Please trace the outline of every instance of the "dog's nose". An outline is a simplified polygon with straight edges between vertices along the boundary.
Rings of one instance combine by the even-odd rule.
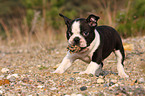
[[[74,40],[74,45],[75,45],[79,44],[80,40],[80,38],[79,37],[75,37]]]

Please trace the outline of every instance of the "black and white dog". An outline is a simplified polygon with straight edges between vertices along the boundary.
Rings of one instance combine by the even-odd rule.
[[[89,15],[87,19],[81,18],[79,18],[72,20],[66,17],[61,14],[58,14],[62,17],[63,17],[67,26],[67,32],[66,34],[69,46],[70,45],[76,45],[80,47],[81,49],[81,51],[76,53],[71,53],[69,50],[68,52],[59,66],[53,73],[63,73],[65,72],[67,68],[69,68],[76,59],[80,59],[88,63],[90,63],[85,71],[78,73],[81,74],[90,74],[99,75],[103,66],[103,62],[102,61],[112,53],[110,52],[114,52],[117,58],[117,67],[118,73],[120,77],[128,77],[128,76],[124,71],[123,64],[125,56],[124,51],[123,45],[120,37],[116,30],[111,27],[107,26],[97,26],[97,22],[99,18],[99,17],[92,14],[93,15]]]

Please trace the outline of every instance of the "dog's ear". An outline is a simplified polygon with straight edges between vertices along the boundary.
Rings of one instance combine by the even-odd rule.
[[[60,16],[64,18],[65,23],[67,26],[68,27],[69,27],[72,21],[72,20],[63,15],[59,13]]]
[[[91,15],[90,14],[86,20],[91,27],[96,27],[97,26],[97,22],[100,17],[96,16],[92,14]]]

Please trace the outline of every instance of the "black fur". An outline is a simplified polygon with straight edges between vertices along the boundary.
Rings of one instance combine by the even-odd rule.
[[[125,57],[123,45],[120,37],[116,30],[114,28],[107,26],[97,26],[96,29],[100,35],[100,39],[101,39],[100,41],[100,45],[99,46],[94,53],[92,59],[92,61],[96,62],[98,64],[102,64],[102,61],[112,53],[110,52],[114,52],[116,50],[120,50],[120,51],[122,55],[122,65]]]

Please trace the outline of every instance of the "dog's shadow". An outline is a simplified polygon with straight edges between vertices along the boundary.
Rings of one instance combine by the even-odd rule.
[[[105,76],[111,74],[116,75],[117,77],[118,73],[110,71],[102,70],[99,75],[100,76]],[[96,76],[98,77],[97,74]]]

